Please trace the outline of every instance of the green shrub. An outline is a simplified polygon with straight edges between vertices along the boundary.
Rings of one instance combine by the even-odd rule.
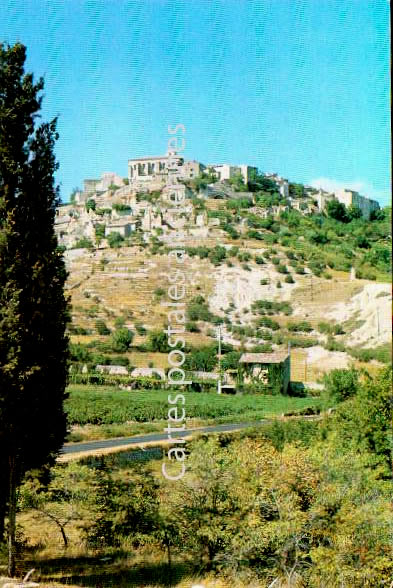
[[[139,335],[141,336],[146,335],[147,331],[147,329],[140,323],[135,323],[135,329],[138,334]]]
[[[313,338],[293,337],[287,337],[287,342],[291,344],[292,347],[309,348],[307,347],[317,346],[319,343],[318,339]]]
[[[324,375],[323,380],[327,394],[339,402],[347,399],[355,395],[359,387],[359,372],[354,369],[335,369]]]
[[[112,333],[110,343],[113,351],[118,352],[124,352],[128,350],[133,340],[133,332],[126,328],[120,328],[116,330],[116,331]]]
[[[343,330],[341,325],[323,322],[319,322],[321,323],[318,323],[318,330],[322,333],[335,335],[339,335],[344,334],[344,330]]]
[[[92,249],[90,250],[94,249],[94,245],[90,239],[85,237],[83,237],[77,241],[76,242],[73,247],[73,249],[83,248]]]
[[[187,319],[192,322],[200,320],[201,321],[211,322],[213,318],[213,314],[211,313],[205,300],[202,296],[197,296],[191,300],[187,308]]]
[[[148,341],[145,348],[149,351],[155,352],[168,353],[171,349],[168,344],[168,339],[167,334],[163,331],[151,331],[148,335]]]
[[[238,260],[241,262],[247,262],[251,260],[251,254],[248,252],[239,252],[237,256]]]
[[[391,364],[392,360],[392,349],[390,344],[383,344],[378,347],[374,348],[347,348],[348,353],[360,361],[368,362],[372,360],[376,360],[382,363]]]
[[[256,313],[263,314],[266,310],[270,310],[276,313],[283,313],[286,315],[290,315],[293,311],[292,307],[290,303],[286,301],[278,302],[265,299],[254,301],[251,306],[251,310]]]
[[[305,321],[301,321],[301,322],[289,324],[287,327],[289,331],[296,332],[311,332],[313,329],[312,325],[309,322]]]
[[[97,239],[100,239],[105,238],[105,224],[96,224],[95,227],[95,235]]]
[[[279,273],[286,274],[288,273],[288,270],[286,266],[280,263],[280,264],[277,265],[276,268]]]
[[[124,238],[120,233],[116,232],[112,232],[108,235],[107,239],[110,247],[112,248],[116,248],[121,247],[121,246],[124,242]]]
[[[338,351],[343,352],[347,351],[345,346],[342,342],[336,341],[330,336],[329,336],[327,341],[325,345],[325,348],[329,351]]]
[[[95,211],[96,207],[96,203],[94,199],[88,199],[85,204],[85,207],[86,211],[92,210]]]
[[[198,323],[196,323],[192,321],[188,321],[190,322],[186,322],[185,327],[188,332],[200,332],[200,330],[197,324]]]
[[[259,319],[258,318],[257,324],[260,326],[271,329],[276,331],[280,329],[280,327],[279,323],[268,317],[263,317]]]

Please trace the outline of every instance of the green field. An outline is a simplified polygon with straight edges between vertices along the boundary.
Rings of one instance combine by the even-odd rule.
[[[66,403],[66,408],[70,425],[103,425],[120,424],[129,421],[144,423],[167,419],[168,409],[172,405],[168,405],[168,392],[161,390],[148,390],[124,391],[105,386],[94,386],[72,385],[67,389],[70,395]],[[321,401],[317,398],[302,398],[283,396],[252,395],[236,396],[217,395],[209,393],[185,392],[185,402],[186,418],[194,418],[206,420],[216,420],[220,422],[259,419],[291,411],[297,411],[310,406],[317,406]]]

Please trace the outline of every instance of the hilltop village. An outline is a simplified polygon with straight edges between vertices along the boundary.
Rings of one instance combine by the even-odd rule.
[[[389,336],[390,291],[387,283],[388,253],[387,213],[376,202],[348,189],[330,193],[290,181],[274,173],[261,173],[253,166],[224,164],[204,165],[196,161],[185,161],[173,151],[164,156],[129,159],[127,179],[109,171],[97,179],[86,179],[82,190],[74,190],[70,202],[57,209],[55,228],[69,271],[67,286],[72,302],[72,322],[69,326],[75,378],[82,369],[86,377],[123,378],[122,385],[130,386],[143,377],[164,379],[168,370],[166,337],[167,317],[163,308],[165,276],[168,272],[168,251],[173,245],[175,231],[181,229],[185,250],[184,270],[187,275],[187,291],[185,332],[187,344],[187,368],[203,388],[212,386],[231,393],[255,385],[287,394],[296,382],[316,387],[323,374],[336,367],[348,368],[358,356],[375,361],[386,354]],[[177,198],[183,202],[180,213],[173,204],[173,186],[168,185],[168,174],[175,164],[177,168]],[[222,351],[222,360],[217,358],[218,330]]]
[[[183,224],[189,231],[190,237],[205,236],[208,227],[220,225],[218,219],[199,211],[194,198],[205,200],[234,199],[248,199],[251,205],[248,211],[261,218],[279,217],[280,213],[293,209],[304,215],[316,214],[325,210],[329,202],[336,200],[347,207],[356,206],[365,218],[369,218],[372,212],[379,209],[379,204],[351,190],[343,189],[334,193],[329,193],[321,189],[294,184],[274,173],[259,174],[257,168],[246,165],[217,164],[205,165],[196,161],[185,161],[174,152],[161,157],[146,157],[128,160],[128,178],[123,178],[112,172],[103,173],[100,179],[85,179],[83,190],[74,190],[70,202],[59,207],[56,214],[55,227],[59,243],[67,249],[82,246],[89,241],[99,248],[108,248],[108,240],[124,239],[138,235],[145,242],[158,232],[164,242],[173,227],[174,220],[170,197],[171,190],[166,186],[168,174],[168,160],[177,161],[178,169],[177,176],[189,202]],[[257,200],[255,196],[258,191],[252,190],[253,184],[274,197]]]

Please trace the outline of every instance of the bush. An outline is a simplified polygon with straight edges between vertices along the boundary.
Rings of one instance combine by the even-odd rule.
[[[258,325],[267,328],[271,329],[276,331],[280,329],[280,327],[279,323],[268,317],[263,317],[259,319],[258,320]]]
[[[306,348],[314,346],[317,346],[319,343],[318,339],[313,338],[297,337],[288,337],[287,342],[290,343],[292,347]]]
[[[128,350],[133,340],[133,332],[126,328],[120,328],[115,331],[111,336],[111,346],[114,352],[124,352]]]
[[[289,331],[298,332],[298,331],[303,332],[310,332],[314,329],[313,328],[309,322],[305,321],[302,321],[297,323],[293,323],[287,326],[287,327]]]
[[[293,311],[292,307],[290,303],[286,301],[280,302],[271,301],[271,300],[262,299],[256,301],[252,303],[251,307],[252,311],[260,314],[264,314],[265,312],[270,310],[279,313],[283,313],[286,315],[290,315]]]
[[[202,296],[197,296],[191,300],[187,308],[187,319],[192,322],[198,321],[198,320],[202,321],[211,322],[213,318],[213,314],[211,313],[205,300]]]
[[[263,343],[265,344],[260,344],[253,346],[251,350],[249,350],[253,353],[271,353],[273,350],[272,345],[268,343]]]
[[[325,387],[325,389],[329,396],[339,402],[347,399],[355,395],[359,387],[359,372],[353,368],[351,369],[336,369],[324,375],[323,380]]]
[[[85,237],[83,237],[80,239],[74,244],[73,249],[84,248],[90,249],[94,249],[94,246],[91,240]]]
[[[329,351],[335,351],[344,352],[347,350],[346,349],[345,345],[341,342],[335,341],[330,335],[325,345],[325,348]]]
[[[105,236],[105,224],[98,224],[96,225],[95,226],[95,235],[97,239],[103,239]]]
[[[70,343],[69,347],[70,353],[70,359],[77,362],[86,363],[91,362],[92,356],[89,350],[85,345],[81,344]]]
[[[378,347],[370,349],[360,348],[349,348],[347,351],[354,357],[360,361],[369,362],[367,361],[376,360],[382,363],[390,364],[392,361],[392,349],[389,344],[385,344]]]
[[[288,274],[285,278],[285,282],[288,283],[292,284],[296,282],[295,281],[293,278],[291,274]]]
[[[190,321],[185,324],[185,327],[188,332],[200,332],[200,330],[198,326],[195,322],[191,321]]]
[[[168,353],[171,349],[168,344],[168,339],[167,334],[163,331],[151,331],[148,336],[148,341],[146,345],[147,350],[150,351],[155,352]]]
[[[341,325],[328,323],[324,322],[320,322],[319,324],[318,322],[318,330],[322,333],[335,335],[339,335],[344,334],[344,330],[342,329]]]
[[[88,199],[85,205],[86,212],[87,211],[91,210],[95,211],[96,207],[96,203],[94,199]]]
[[[209,258],[211,262],[215,265],[217,265],[226,258],[226,249],[222,246],[217,246],[210,250],[209,254]]]
[[[147,329],[140,323],[135,323],[135,329],[138,334],[138,335],[142,336],[146,334],[147,333]]]
[[[159,298],[165,295],[165,289],[164,289],[160,287],[154,290],[154,295],[158,298]]]
[[[213,346],[206,347],[199,349],[193,350],[187,355],[185,365],[188,370],[204,371],[211,372],[217,364],[217,349],[215,345]]]
[[[239,252],[237,256],[238,260],[241,262],[247,262],[251,260],[251,254],[248,252]]]
[[[286,274],[288,273],[288,270],[286,266],[280,263],[280,264],[277,265],[276,268],[279,273]]]
[[[124,242],[124,238],[120,233],[116,232],[112,232],[108,235],[107,239],[110,247],[113,248],[117,248],[121,246]]]
[[[344,223],[348,223],[350,219],[347,212],[345,205],[341,203],[337,200],[333,199],[327,203],[327,207],[326,208],[328,216],[334,219]]]
[[[271,332],[267,330],[262,329],[257,331],[257,335],[262,339],[267,340],[272,340],[272,334]]]

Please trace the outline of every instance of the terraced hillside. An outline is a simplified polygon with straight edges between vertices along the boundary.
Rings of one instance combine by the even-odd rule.
[[[391,288],[379,263],[379,279],[367,279],[367,257],[362,249],[354,249],[350,257],[345,249],[347,240],[338,234],[342,227],[337,227],[338,236],[327,245],[318,243],[308,227],[314,220],[302,217],[305,229],[294,226],[286,218],[262,224],[243,208],[233,213],[225,200],[206,200],[205,207],[211,219],[216,213],[217,226],[189,227],[185,229],[185,271],[188,309],[187,342],[191,349],[205,348],[216,344],[216,326],[221,323],[222,340],[237,350],[268,350],[290,345],[292,350],[292,380],[314,382],[322,373],[336,367],[348,367],[352,362],[367,361],[369,369],[377,360],[385,359],[390,338]],[[148,346],[149,335],[165,328],[166,312],[162,302],[167,301],[168,273],[171,263],[167,254],[170,243],[170,231],[165,234],[165,240],[157,230],[143,244],[114,247],[101,246],[95,248],[66,250],[65,256],[69,272],[68,289],[72,304],[72,324],[70,328],[72,342],[87,345],[97,350],[120,325],[134,332],[133,344],[124,354],[132,365],[138,367],[167,367],[166,353]],[[205,316],[191,308],[196,302],[204,308]],[[376,244],[379,248],[388,238],[377,234]],[[98,322],[104,323],[107,330],[103,335],[97,327]],[[250,229],[250,225],[259,224],[258,230]],[[360,255],[364,258],[363,265],[359,266]],[[292,217],[299,220],[300,213]],[[370,258],[370,248],[365,251]]]

